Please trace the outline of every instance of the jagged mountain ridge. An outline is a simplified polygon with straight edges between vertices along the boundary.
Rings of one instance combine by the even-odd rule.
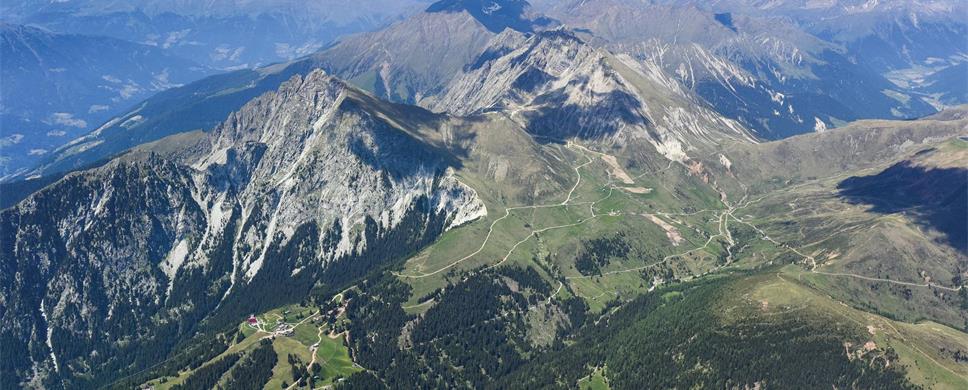
[[[929,104],[896,86],[874,71],[853,63],[839,47],[812,36],[785,20],[776,18],[758,18],[733,14],[715,14],[690,6],[662,6],[623,0],[599,0],[568,3],[551,9],[549,13],[575,28],[588,30],[613,52],[626,53],[642,62],[660,66],[715,107],[719,112],[752,128],[763,138],[776,139],[805,132],[830,128],[851,120],[866,118],[918,117],[934,112]]]
[[[847,47],[857,60],[879,71],[908,67],[928,62],[932,59],[950,60],[953,54],[963,56],[965,51],[963,37],[968,26],[965,22],[968,8],[964,2],[948,0],[844,0],[817,2],[796,0],[790,1],[773,1],[728,0],[711,2],[691,1],[697,6],[717,12],[731,12],[752,15],[769,15],[789,18],[811,33]]]
[[[374,92],[378,96],[397,102],[416,102],[434,93],[467,63],[471,61],[495,34],[465,11],[450,12],[424,12],[390,26],[384,30],[347,37],[332,47],[313,56],[320,66],[332,73]]]
[[[800,29],[843,48],[851,62],[864,66],[887,77],[899,86],[964,63],[968,52],[964,39],[968,31],[968,6],[962,1],[940,0],[846,0],[819,2],[805,1],[770,1],[729,0],[712,2],[692,1],[688,4],[720,14],[737,14],[761,17],[780,17],[795,23]],[[946,106],[968,103],[964,98],[954,102],[936,101],[937,95],[923,96],[939,109]],[[952,85],[954,89],[941,92],[943,94],[960,91],[961,85]],[[669,0],[662,4],[673,4]]]
[[[209,134],[184,134],[187,153],[166,155],[149,145],[96,169],[72,174],[0,214],[5,237],[0,259],[4,271],[0,302],[4,302],[4,350],[12,354],[4,364],[21,379],[43,386],[44,380],[83,374],[98,374],[90,385],[153,361],[155,357],[138,355],[138,347],[170,349],[173,335],[187,336],[199,329],[198,321],[218,322],[218,315],[238,316],[256,306],[276,304],[306,293],[314,286],[332,285],[434,239],[441,232],[487,213],[474,191],[454,178],[451,169],[459,149],[446,149],[431,137],[437,129],[432,113],[417,113],[411,123],[389,117],[379,102],[318,71],[286,81],[279,89],[253,100]],[[287,289],[275,296],[265,296],[275,283],[287,283]],[[85,354],[93,349],[103,352],[95,356]]]
[[[212,78],[158,95],[136,109],[109,122],[86,137],[76,140],[50,156],[38,169],[26,176],[42,176],[79,168],[123,151],[130,147],[175,133],[210,128],[229,111],[262,92],[273,88],[289,76],[321,68],[387,100],[415,104],[439,111],[456,109],[440,104],[442,96],[463,87],[452,85],[473,83],[469,78],[482,76],[480,67],[528,43],[527,35],[542,36],[506,29],[500,34],[493,33],[467,11],[453,12],[422,12],[380,31],[349,37],[329,49],[294,62],[248,71],[240,71]],[[627,94],[624,104],[635,106],[645,103],[632,101],[645,99],[650,107],[648,122],[683,133],[694,132],[701,138],[719,137],[708,132],[723,132],[733,137],[742,132],[735,124],[711,111],[663,70],[648,64],[637,65],[627,59],[613,60],[608,67],[618,68],[630,84],[639,84],[639,92]],[[680,138],[675,149],[689,149],[691,141]],[[573,43],[583,51],[591,50],[581,41]],[[470,107],[457,113],[468,113],[484,107]],[[594,55],[600,57],[610,56],[605,51]]]
[[[555,294],[580,302],[578,294],[555,268],[568,269],[571,259],[556,254],[595,248],[582,242],[543,253],[544,245],[561,243],[552,233],[559,225],[533,225],[546,208],[589,211],[576,218],[552,218],[564,226],[590,220],[628,217],[631,230],[659,234],[640,240],[650,246],[675,235],[610,204],[597,210],[595,204],[634,188],[628,197],[645,202],[671,195],[695,202],[698,184],[710,210],[685,209],[702,203],[687,203],[680,216],[715,211],[724,243],[714,240],[715,229],[696,230],[698,250],[723,244],[719,259],[729,264],[736,246],[728,227],[748,218],[726,201],[747,198],[743,187],[732,197],[704,186],[722,187],[747,169],[779,170],[786,156],[761,163],[722,154],[715,148],[726,140],[749,144],[741,128],[731,129],[660,67],[594,48],[566,31],[543,31],[529,36],[506,29],[441,89],[441,95],[422,100],[424,105],[459,103],[446,110],[469,115],[461,119],[381,102],[312,70],[312,61],[235,74],[207,91],[206,98],[235,93],[238,102],[288,74],[300,74],[276,91],[255,99],[206,132],[187,132],[139,147],[100,168],[74,174],[0,215],[1,226],[25,226],[24,245],[11,247],[9,259],[28,253],[63,261],[62,247],[90,260],[63,265],[45,296],[27,295],[15,308],[26,313],[21,322],[3,325],[2,344],[17,346],[1,368],[18,370],[37,387],[48,372],[123,372],[161,360],[162,356],[139,357],[139,350],[170,351],[175,340],[198,329],[194,324],[228,324],[253,311],[302,299],[310,288],[328,286],[427,244],[441,231],[483,214],[477,195],[510,211],[509,205],[530,205],[530,216],[519,216],[526,230],[487,228],[486,223],[470,226],[483,237],[500,236],[510,248],[506,255],[496,250],[480,262],[500,266],[518,246],[534,236],[539,248],[507,263],[535,264],[550,282],[542,295],[509,295],[530,318],[510,316],[535,326],[531,305],[536,304],[537,323],[550,344],[564,322]],[[52,272],[25,264],[0,263],[20,280],[1,283],[19,288],[41,285]],[[425,290],[387,300],[395,314],[409,298],[443,311],[454,290],[429,292]],[[470,265],[452,263],[436,268],[428,261],[404,272],[417,279]],[[414,341],[406,325],[395,322],[384,344],[390,348]],[[621,189],[611,183],[625,169],[652,186]],[[100,333],[130,335],[133,329],[152,329],[155,337],[106,340]],[[635,265],[630,284],[649,289],[649,276]],[[529,140],[531,135],[581,142],[537,146]],[[365,335],[370,322],[358,320],[355,340],[367,346]],[[650,203],[645,213],[681,211]],[[686,158],[707,157],[703,164],[675,164]],[[517,365],[501,356],[488,368]],[[640,165],[633,152],[662,162]],[[651,297],[672,303],[677,295],[662,292]],[[132,252],[146,253],[129,263],[117,260]],[[767,305],[754,301],[749,309],[764,313]],[[102,295],[104,280],[121,280]],[[421,341],[434,341],[437,335],[425,329]],[[666,262],[665,252],[649,252],[649,257]],[[826,139],[835,146],[867,145]],[[460,362],[464,355],[452,353],[445,362]],[[837,339],[831,353],[844,360]],[[520,275],[506,286],[518,292]],[[691,277],[710,268],[684,269]],[[446,168],[465,165],[467,170],[453,174]],[[499,154],[481,157],[490,148],[502,148]],[[611,161],[613,170],[592,173]],[[464,181],[481,190],[474,197]],[[69,346],[81,339],[80,352]],[[850,161],[857,155],[837,153]],[[481,126],[467,133],[463,126]]]
[[[346,37],[330,48],[298,60],[251,70],[240,70],[208,78],[182,87],[169,90],[152,97],[130,111],[108,121],[91,133],[76,139],[50,154],[33,170],[9,179],[14,180],[51,175],[82,168],[98,161],[118,154],[135,146],[174,134],[196,130],[209,130],[250,99],[275,88],[294,74],[305,74],[317,68],[322,68],[386,100],[414,103],[436,93],[468,63],[476,58],[479,52],[495,35],[467,11],[455,12],[423,12],[375,32]]]
[[[435,95],[458,72],[473,61],[496,35],[506,30],[528,33],[553,25],[553,21],[533,14],[527,1],[519,0],[488,1],[472,0],[443,0],[432,4],[423,12],[389,26],[384,30],[347,37],[333,46],[313,56],[320,66],[330,72],[353,82],[383,98],[397,102],[418,103],[429,96]]]
[[[435,111],[468,115],[491,111],[509,112],[511,117],[521,116],[525,127],[532,134],[554,140],[586,139],[621,145],[645,141],[666,158],[677,161],[687,159],[687,151],[694,151],[723,139],[742,139],[748,142],[754,140],[741,125],[721,117],[685,92],[658,68],[640,68],[635,63],[615,57],[603,50],[594,48],[566,30],[548,30],[529,36],[508,32],[496,38],[493,45],[485,50],[480,59],[453,80],[441,95],[426,104]]]

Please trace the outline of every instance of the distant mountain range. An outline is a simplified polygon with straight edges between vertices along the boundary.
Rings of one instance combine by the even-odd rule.
[[[455,1],[438,2],[412,17],[391,23],[398,16],[415,11],[416,3],[390,6],[377,2],[363,2],[363,8],[351,10],[333,5],[308,5],[296,16],[297,3],[238,4],[231,2],[179,5],[149,1],[134,4],[80,3],[8,4],[8,18],[39,24],[58,30],[117,36],[156,46],[169,57],[191,58],[209,67],[235,67],[303,57],[293,62],[289,69],[320,67],[390,101],[418,104],[433,109],[433,101],[460,72],[500,50],[491,43],[506,28],[524,34],[558,28],[562,23],[588,43],[632,60],[645,68],[662,68],[662,74],[727,118],[743,123],[760,139],[777,139],[805,132],[820,131],[863,118],[912,118],[929,114],[942,107],[968,102],[963,81],[964,49],[956,42],[966,24],[953,17],[966,8],[956,3],[933,3],[929,8],[902,1],[873,5],[847,3],[819,6],[791,1],[767,5],[751,2],[683,3],[600,0],[565,2],[539,2],[536,12],[527,2]],[[32,146],[16,144],[11,137],[6,175],[37,164],[48,165],[78,151],[71,147],[48,156],[62,143],[103,123],[107,115],[89,115],[76,132]],[[913,35],[907,38],[829,33],[834,20],[844,20],[843,26],[912,22],[913,14],[922,25],[892,28]],[[284,47],[303,49],[277,55],[268,48],[239,50],[240,57],[215,47],[214,42],[230,41],[268,43],[276,33]],[[900,62],[889,55],[910,50],[885,46],[877,53],[861,48],[873,39],[911,43],[921,49],[931,46],[920,41],[938,42],[935,51],[920,53]],[[95,161],[156,137],[153,132],[142,133],[117,145],[109,141],[92,152]],[[303,22],[308,15],[317,15],[325,21],[346,21],[366,14],[370,24],[344,28]],[[329,47],[291,40],[319,37],[318,42],[328,42],[341,34],[373,28],[381,23],[390,23],[386,29],[344,37]],[[51,122],[47,110],[26,100],[18,111],[41,112],[30,123]],[[219,120],[227,107],[221,107],[212,118],[190,125],[205,129]],[[80,162],[62,162],[69,170],[93,161],[87,158]],[[79,117],[82,110],[74,108],[54,112]],[[82,87],[100,93],[100,84],[87,83]],[[172,86],[196,77],[172,77]],[[164,24],[187,26],[178,34]],[[162,134],[195,129],[176,126]],[[292,19],[275,27],[275,18]],[[75,77],[76,90],[81,91],[81,77]],[[33,137],[19,129],[8,133]],[[243,32],[233,26],[251,26]],[[941,35],[931,39],[929,31]],[[10,74],[11,85],[18,83]]]
[[[968,29],[964,21],[968,15],[968,5],[958,0],[879,0],[875,1],[859,0],[841,0],[820,2],[801,0],[777,1],[727,0],[712,2],[693,1],[696,5],[713,11],[765,16],[780,16],[793,20],[806,31],[831,42],[843,45],[851,54],[854,61],[881,72],[894,69],[902,69],[934,62],[963,62],[967,48],[963,39]]]
[[[919,94],[894,85],[878,72],[854,60],[855,54],[806,32],[782,18],[711,12],[689,6],[650,5],[629,0],[592,0],[558,4],[548,12],[568,25],[589,32],[615,52],[628,54],[639,61],[661,66],[727,116],[754,128],[763,139],[778,139],[805,132],[830,128],[861,118],[908,118],[926,115],[935,110]]]
[[[374,29],[425,6],[418,2],[364,1],[348,6],[343,2],[177,2],[155,1],[132,2],[96,1],[73,2],[32,1],[8,1],[0,5],[3,37],[0,43],[4,87],[2,99],[0,177],[17,173],[36,164],[60,146],[97,128],[107,120],[155,93],[228,69],[254,67],[301,57],[319,50],[340,35]]]
[[[0,8],[3,21],[41,26],[57,32],[114,37],[165,49],[171,53],[210,67],[224,69],[261,66],[306,55],[322,48],[340,35],[375,29],[426,7],[427,1],[415,0],[363,0],[350,3],[335,0],[315,1],[274,0],[270,1],[168,1],[146,0],[117,2],[108,0],[76,1],[18,0],[5,2]]]
[[[158,92],[193,81],[210,74],[213,70],[160,49],[113,38],[54,33],[44,29],[3,23],[0,27],[0,76],[4,82],[0,94],[0,176],[12,174],[30,167],[65,143],[89,132],[113,116]]]
[[[69,144],[48,157],[39,169],[24,176],[48,175],[79,168],[121,152],[133,146],[180,132],[211,128],[216,121],[251,98],[278,85],[289,76],[322,68],[390,101],[414,103],[430,110],[467,115],[510,106],[523,106],[516,111],[533,123],[534,134],[559,138],[580,135],[599,138],[626,126],[647,127],[653,143],[661,146],[674,159],[683,159],[689,150],[718,138],[714,134],[723,131],[733,137],[752,138],[738,123],[724,118],[658,68],[617,58],[584,42],[570,32],[559,30],[531,33],[509,28],[495,34],[467,10],[429,10],[380,31],[348,37],[331,48],[299,60],[252,71],[245,70],[210,78],[154,96],[141,109],[116,117],[96,131]],[[543,114],[549,108],[569,111]],[[422,44],[421,52],[408,49]],[[549,128],[565,125],[551,133]],[[555,107],[569,102],[573,106]],[[594,72],[594,79],[584,72]],[[434,38],[445,35],[447,40]]]

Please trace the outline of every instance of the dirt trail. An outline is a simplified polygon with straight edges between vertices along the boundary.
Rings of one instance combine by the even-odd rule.
[[[314,345],[309,347],[310,352],[312,356],[311,360],[306,366],[306,368],[311,370],[312,365],[316,362],[318,346],[319,346],[322,340],[322,330],[325,325],[320,325],[318,328],[318,334],[317,332],[318,341]],[[293,383],[286,388],[286,390],[294,389],[298,385],[298,381],[294,381]]]
[[[546,302],[546,304],[550,304],[552,300],[561,290],[563,286],[563,282],[559,281],[559,285],[556,291],[550,296],[548,298]]]
[[[727,209],[723,210],[717,214],[718,224],[718,234],[711,235],[703,245],[686,251],[666,256],[661,261],[643,266],[606,272],[596,276],[602,276],[639,271],[663,264],[675,258],[708,248],[712,241],[721,237],[731,246],[735,244],[729,228],[729,220],[749,226],[761,235],[763,239],[803,257],[811,267],[811,272],[830,276],[849,277],[916,287],[931,287],[953,292],[959,292],[964,286],[955,288],[937,285],[932,283],[920,284],[870,277],[847,273],[829,273],[816,270],[818,266],[814,257],[805,254],[795,248],[777,242],[755,225],[743,220],[734,214],[737,210],[744,209],[765,199],[769,195],[764,195],[750,201],[745,194],[737,204],[731,204],[724,191],[718,190]],[[501,265],[507,261],[515,249],[539,233],[551,230],[577,226],[601,216],[595,213],[594,205],[610,197],[614,188],[629,190],[624,187],[619,187],[609,184],[609,194],[605,197],[593,202],[573,203],[571,198],[583,179],[580,169],[592,163],[592,159],[583,153],[587,161],[571,168],[576,172],[576,180],[562,202],[554,204],[531,205],[505,208],[505,214],[492,222],[484,239],[477,250],[432,272],[413,275],[394,273],[397,277],[414,278],[422,278],[432,276],[451,268],[481,253],[491,238],[495,227],[499,222],[509,217],[512,211],[545,208],[551,208],[588,203],[592,216],[574,223],[534,229],[525,237],[514,244],[499,262],[485,268],[490,269]],[[614,156],[594,151],[575,143],[569,143],[565,146],[600,156],[611,168],[612,175],[623,183],[634,184],[634,179],[623,170]],[[654,215],[646,214],[652,221],[664,229],[674,245],[684,240],[673,226]],[[567,276],[566,279],[585,279],[593,276]],[[656,215],[668,216],[679,214],[656,211]],[[715,210],[703,210],[684,215],[696,214]],[[732,259],[731,249],[727,247],[728,258]],[[410,307],[415,307],[431,303],[429,301]],[[662,170],[671,168],[675,162],[670,162],[669,166]],[[727,264],[718,268],[730,266]]]
[[[763,239],[768,241],[779,247],[790,251],[803,258],[811,267],[809,272],[822,275],[838,277],[850,277],[865,280],[914,287],[926,287],[939,289],[952,292],[958,292],[966,286],[950,287],[944,286],[932,283],[920,283],[906,282],[889,279],[871,277],[850,273],[837,273],[827,272],[816,270],[820,267],[813,256],[805,254],[798,249],[781,243],[773,239],[758,227],[737,217],[731,217],[738,222],[748,226],[761,235]],[[759,198],[756,202],[763,199]]]
[[[575,182],[562,202],[551,204],[532,205],[511,207],[505,208],[505,214],[492,222],[484,239],[478,249],[471,253],[434,271],[417,275],[410,275],[399,273],[394,273],[397,277],[412,278],[418,279],[432,276],[451,268],[481,253],[489,241],[494,231],[494,227],[501,221],[509,217],[512,211],[534,209],[563,207],[584,204],[589,204],[593,214],[590,218],[582,219],[575,223],[552,226],[534,230],[526,237],[514,244],[501,261],[487,268],[489,269],[499,265],[505,262],[510,256],[516,248],[539,233],[555,229],[577,226],[597,217],[594,213],[593,207],[595,203],[600,202],[606,198],[601,199],[595,202],[590,202],[572,203],[572,196],[580,184],[582,177],[580,169],[592,163],[594,161],[586,155],[583,155],[588,161],[573,167],[577,177]],[[572,143],[566,146],[573,146]]]

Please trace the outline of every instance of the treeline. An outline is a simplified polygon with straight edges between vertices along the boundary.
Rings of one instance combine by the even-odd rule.
[[[276,364],[278,359],[272,345],[272,341],[268,339],[264,339],[260,341],[259,346],[247,355],[245,359],[231,370],[227,375],[224,388],[236,390],[261,390],[271,377],[273,368]]]
[[[319,226],[313,222],[300,225],[285,244],[272,244],[267,250],[267,258],[273,258],[273,262],[266,262],[246,288],[234,290],[208,322],[214,326],[224,327],[253,312],[260,312],[303,300],[309,295],[329,296],[351,285],[370,273],[403,258],[432,243],[443,231],[447,224],[447,215],[436,212],[427,196],[420,196],[412,201],[400,222],[391,228],[381,227],[379,223],[370,216],[365,216],[361,235],[355,244],[366,242],[362,252],[338,259],[322,268],[312,266],[304,267],[304,271],[292,276],[290,270],[307,265],[307,259],[317,259],[320,253],[333,253],[344,235],[349,234],[348,228],[337,221],[328,226]],[[285,289],[275,288],[285,284]]]
[[[615,257],[620,258],[626,258],[632,250],[632,246],[629,243],[624,232],[619,232],[613,235],[583,241],[581,245],[582,249],[578,253],[575,264],[576,269],[583,275],[588,276],[601,274],[601,268],[606,267],[609,263],[611,258]]]
[[[353,293],[347,310],[351,338],[349,346],[355,361],[367,368],[369,372],[356,373],[340,384],[339,388],[482,388],[496,379],[509,374],[543,349],[531,345],[527,338],[528,327],[523,316],[533,308],[542,310],[552,288],[533,268],[502,268],[497,270],[477,272],[427,298],[434,298],[435,304],[420,317],[408,315],[399,306],[409,298],[411,288],[390,275],[361,284],[361,294]],[[570,321],[584,321],[585,306],[578,298],[565,301],[563,309]],[[516,286],[515,291],[509,287],[509,283]]]
[[[288,354],[287,360],[291,367],[291,375],[293,383],[295,383],[300,387],[304,387],[315,388],[316,377],[320,374],[322,368],[319,364],[314,362],[311,366],[307,366],[299,357],[293,354]],[[283,388],[289,385],[285,382],[283,382]]]
[[[730,323],[723,323],[717,313],[722,297],[738,296],[731,279],[692,283],[667,288],[638,298],[582,329],[573,344],[542,354],[512,374],[489,386],[496,388],[573,388],[579,379],[591,373],[594,367],[607,367],[606,374],[612,389],[664,388],[744,388],[759,385],[772,388],[874,388],[880,389],[913,388],[896,364],[889,365],[874,359],[849,359],[844,352],[843,341],[858,337],[858,330],[820,317],[798,316],[764,317],[754,313]]]
[[[128,389],[136,387],[150,379],[169,376],[176,376],[181,370],[190,369],[195,369],[228,349],[229,345],[229,336],[225,334],[218,334],[214,335],[201,335],[195,338],[183,349],[163,362],[149,369],[124,378],[105,387],[112,389]]]
[[[200,368],[194,372],[181,384],[176,385],[171,388],[173,390],[192,390],[213,389],[221,378],[240,358],[239,354],[235,353],[226,356],[209,365]]]

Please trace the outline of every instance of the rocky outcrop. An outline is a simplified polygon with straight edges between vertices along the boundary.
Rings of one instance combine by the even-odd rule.
[[[31,382],[36,386],[63,379],[76,384],[80,374],[93,374],[91,385],[154,362],[181,337],[187,337],[205,325],[219,326],[220,321],[303,296],[312,288],[330,288],[430,242],[444,231],[487,213],[475,191],[455,178],[451,153],[429,143],[410,128],[385,118],[384,104],[317,70],[303,77],[295,76],[277,89],[250,102],[199,141],[199,150],[174,158],[146,147],[94,170],[75,173],[0,213],[3,246],[0,250],[0,306],[4,352],[4,383]]]
[[[739,121],[765,139],[777,139],[812,131],[819,120],[829,128],[852,120],[870,118],[913,118],[931,113],[935,110],[919,96],[892,83],[880,74],[858,63],[864,61],[840,47],[805,31],[791,20],[777,17],[754,17],[726,12],[714,13],[702,8],[718,8],[702,1],[694,5],[668,5],[620,0],[576,0],[557,4],[548,12],[569,25],[594,35],[601,45],[614,53],[627,55],[645,66],[660,67],[687,88],[700,96],[724,116]]]
[[[503,110],[539,139],[561,140],[576,138],[621,145],[639,142],[648,142],[665,158],[678,161],[687,159],[690,150],[696,150],[715,141],[730,139],[753,140],[742,125],[719,116],[685,91],[658,67],[643,67],[627,58],[616,57],[605,51],[587,44],[570,31],[560,29],[539,32],[529,36],[507,30],[495,39],[477,61],[454,79],[436,99],[429,99],[425,105],[436,111],[467,115]]]

